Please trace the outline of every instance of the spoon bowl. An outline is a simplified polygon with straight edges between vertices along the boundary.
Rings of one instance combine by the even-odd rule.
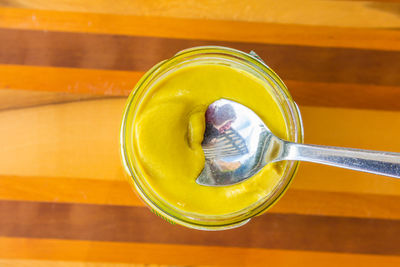
[[[212,103],[208,108],[206,114],[206,128],[203,141],[202,146],[206,160],[204,168],[196,182],[203,185],[226,185],[238,183],[249,178],[258,172],[268,162],[271,146],[279,146],[280,140],[275,137],[259,117],[251,110],[245,106],[226,99],[221,99]]]

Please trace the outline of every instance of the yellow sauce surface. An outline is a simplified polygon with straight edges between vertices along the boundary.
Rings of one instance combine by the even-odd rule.
[[[134,124],[134,156],[146,180],[162,199],[180,210],[188,212],[206,215],[220,215],[235,212],[247,207],[269,194],[281,176],[286,163],[276,163],[267,165],[264,169],[247,181],[234,185],[219,187],[211,187],[198,185],[195,181],[204,166],[205,158],[201,147],[205,126],[205,112],[209,104],[221,98],[233,100],[250,108],[263,120],[273,133],[282,138],[287,138],[287,131],[285,121],[281,110],[269,91],[269,85],[259,79],[244,71],[229,66],[206,64],[185,67],[165,77],[148,92],[139,108]]]

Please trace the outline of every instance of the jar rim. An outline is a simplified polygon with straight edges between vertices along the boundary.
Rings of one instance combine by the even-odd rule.
[[[122,161],[126,173],[130,176],[129,181],[144,202],[157,214],[172,223],[176,223],[191,228],[205,230],[217,230],[228,229],[240,226],[246,223],[253,217],[264,212],[279,200],[286,190],[294,177],[298,167],[298,162],[290,162],[285,168],[285,172],[279,180],[280,185],[276,185],[271,195],[261,203],[255,202],[247,208],[240,211],[240,216],[234,214],[230,217],[226,217],[217,219],[200,220],[195,218],[189,213],[185,214],[169,207],[166,203],[160,203],[157,199],[157,193],[155,192],[151,195],[140,177],[140,174],[132,162],[133,153],[129,156],[127,142],[127,125],[131,122],[132,125],[135,115],[132,108],[137,110],[141,97],[146,91],[150,83],[169,68],[167,67],[172,67],[186,58],[207,55],[222,55],[230,58],[233,60],[241,60],[259,71],[261,75],[274,83],[273,89],[277,91],[282,102],[276,103],[281,106],[285,104],[285,120],[286,124],[290,123],[289,127],[291,132],[291,141],[303,143],[303,126],[301,116],[298,107],[292,98],[286,86],[275,72],[270,68],[253,52],[250,54],[232,48],[216,46],[202,46],[182,50],[172,57],[157,64],[144,74],[132,91],[127,101],[122,121],[120,136],[120,145]],[[275,190],[280,186],[279,190]]]

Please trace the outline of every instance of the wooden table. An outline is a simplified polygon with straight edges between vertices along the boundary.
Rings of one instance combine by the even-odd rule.
[[[124,179],[119,159],[118,135],[120,121],[126,97],[141,75],[151,66],[184,48],[201,45],[223,45],[247,51],[255,50],[285,81],[300,107],[304,121],[306,142],[400,152],[400,4],[394,0],[356,1],[318,0],[261,1],[257,0],[179,1],[70,0],[56,1],[34,0],[0,0],[0,266],[81,266],[87,263],[105,265],[145,264],[189,266],[209,265],[314,266],[400,266],[400,182],[394,179],[304,163],[288,192],[270,212],[235,230],[219,232],[202,232],[171,225],[152,214],[138,199]]]

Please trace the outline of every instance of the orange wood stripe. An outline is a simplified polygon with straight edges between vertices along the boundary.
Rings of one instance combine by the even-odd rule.
[[[29,267],[33,266],[42,267],[49,267],[47,266],[54,267],[180,267],[180,266],[184,267],[188,267],[187,265],[183,266],[182,265],[146,264],[119,263],[101,262],[95,262],[79,261],[81,262],[73,261],[57,261],[43,260],[9,259],[0,259],[0,266],[5,267]],[[199,265],[189,265],[192,267],[206,267],[206,265]]]
[[[18,89],[40,91],[62,92],[66,93],[77,94],[104,95],[109,96],[124,96],[128,95],[134,86],[143,74],[142,72],[126,71],[115,71],[97,70],[83,69],[63,68],[41,67],[14,65],[0,65],[0,89]]]
[[[87,262],[82,261],[76,262],[78,261],[60,261],[40,260],[18,259],[0,259],[0,266],[5,267],[29,267],[33,266],[42,267],[49,267],[47,266],[54,267],[180,267],[177,265],[171,266],[167,265],[163,265],[153,264],[149,265],[145,264],[141,264],[119,263]],[[200,266],[198,265],[192,265],[195,266]]]
[[[400,209],[398,204],[400,200],[399,196],[364,194],[348,193],[328,192],[313,190],[298,190],[293,188],[288,190],[286,193],[268,212],[280,213],[305,214],[327,216],[341,216],[365,218],[400,219]]]
[[[76,0],[50,1],[44,0],[2,0],[2,5],[16,7],[53,10],[88,12],[133,15],[161,16],[174,17],[229,20],[242,21],[256,21],[292,24],[325,25],[348,27],[348,26],[378,28],[395,28],[399,26],[400,20],[395,14],[398,4],[381,2],[375,3],[371,1],[363,2],[341,1],[311,0],[303,0],[300,5],[298,0],[287,0],[278,2],[273,0],[248,0],[244,2],[240,0],[230,0],[228,5],[224,0],[205,0],[201,1],[191,0],[186,1],[174,0],[165,1],[157,0],[140,1],[108,0],[88,0],[84,1]]]
[[[46,94],[46,100],[54,100],[54,98],[61,98],[65,99],[76,98],[84,99],[93,96],[127,96],[143,74],[143,72],[82,69],[70,68],[61,68],[0,64],[0,89],[15,90],[49,91],[58,93],[52,95]],[[389,110],[400,110],[400,102],[396,100],[400,98],[400,87],[396,86],[385,86],[366,84],[367,85],[355,84],[313,82],[286,80],[285,82],[297,103],[301,105],[315,106],[359,108]],[[38,101],[37,96],[33,95],[27,101]],[[8,107],[12,101],[8,101],[4,101],[3,107]],[[22,102],[21,97],[12,100]],[[79,96],[74,96],[71,94],[79,94]],[[1,94],[6,94],[4,90]]]
[[[331,47],[340,47],[387,50],[400,50],[400,32],[395,30],[351,28],[343,28],[319,26],[285,25],[284,24],[236,21],[188,19],[172,17],[168,18],[162,17],[134,16],[130,15],[122,16],[118,15],[74,12],[67,12],[10,8],[0,8],[0,27],[6,28],[57,31],[133,35],[202,40],[237,41],[243,42],[288,44]]]
[[[398,266],[400,262],[400,257],[356,254],[291,251],[274,250],[247,248],[240,248],[209,246],[195,246],[134,243],[99,242],[41,239],[13,238],[0,237],[0,258],[21,259],[56,260],[75,261],[129,263],[183,265],[200,265],[255,266],[265,266],[266,260],[270,265],[289,266],[347,266],[352,267],[356,265],[365,266]]]
[[[123,181],[111,181],[87,179],[61,178],[17,177],[6,177],[2,176],[0,179],[0,199],[5,200],[15,200],[49,202],[64,202],[95,204],[120,205],[129,206],[144,206],[144,203],[135,195],[127,182]],[[400,200],[399,196],[365,194],[329,192],[323,192],[311,190],[302,190],[290,189],[281,200],[267,212],[319,215],[330,216],[341,216],[367,218],[400,219],[400,208],[398,204]]]
[[[0,199],[51,202],[71,202],[93,204],[101,204],[139,206],[144,206],[141,200],[137,197],[127,181],[118,181],[100,180],[86,179],[66,178],[58,177],[54,178],[38,177],[22,177],[0,176]]]
[[[18,267],[25,266],[34,266],[43,267],[47,266],[58,267],[179,267],[182,265],[176,265],[172,266],[170,265],[148,264],[141,264],[119,263],[105,263],[95,262],[97,263],[89,262],[82,262],[60,261],[26,260],[18,260],[9,259],[5,260],[0,260],[0,265],[3,266],[10,267],[14,266]],[[191,265],[194,267],[200,267],[202,266],[196,265]],[[181,266],[184,267],[186,266]]]
[[[74,240],[80,240],[174,244],[212,246],[224,246],[295,250],[392,255],[400,255],[400,245],[397,241],[400,230],[400,220],[395,220],[302,215],[269,213],[255,218],[247,225],[228,231],[196,231],[180,226],[167,223],[143,207],[132,207],[101,205],[7,201],[2,200],[0,204],[0,236],[36,238],[50,238]]]

